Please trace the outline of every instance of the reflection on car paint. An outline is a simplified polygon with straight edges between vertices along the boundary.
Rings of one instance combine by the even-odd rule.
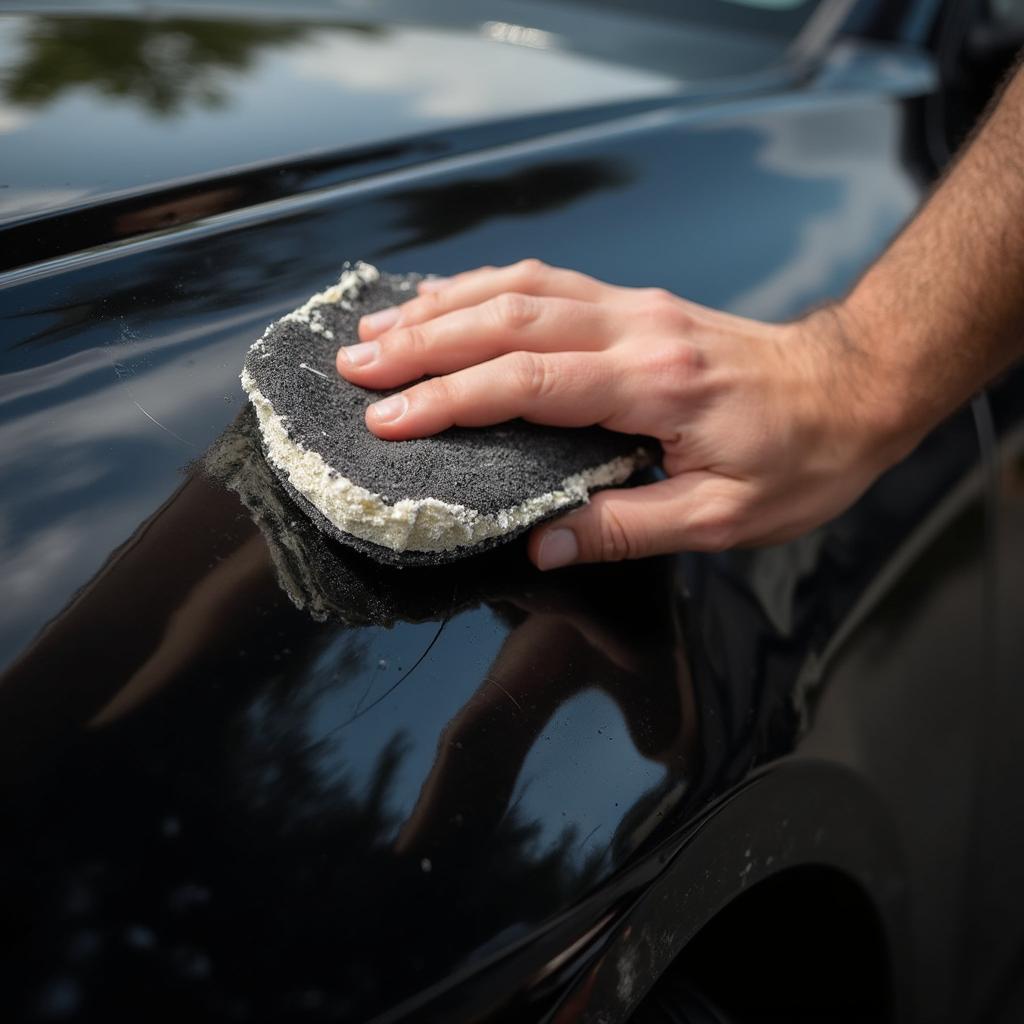
[[[846,286],[914,204],[918,184],[901,151],[907,108],[880,94],[840,92],[813,109],[776,97],[717,110],[715,120],[662,111],[514,152],[488,151],[346,192],[331,175],[352,153],[333,155],[322,195],[247,213],[243,224],[195,227],[6,277],[0,410],[4,511],[0,548],[8,606],[0,626],[0,764],[7,836],[0,857],[4,877],[33,880],[5,891],[2,928],[18,975],[4,997],[26,1016],[130,1017],[156,998],[169,1016],[364,1020],[439,981],[524,950],[516,940],[561,928],[538,986],[554,986],[563,950],[621,914],[634,872],[657,875],[661,844],[761,765],[821,739],[811,727],[836,721],[829,703],[850,692],[807,670],[828,647],[877,577],[905,547],[920,573],[892,590],[882,623],[871,618],[879,677],[921,598],[977,560],[979,496],[969,486],[936,543],[914,540],[918,527],[978,464],[972,423],[954,419],[836,523],[799,543],[765,551],[671,558],[537,575],[519,544],[443,572],[388,571],[323,539],[261,473],[236,377],[245,351],[265,326],[356,255],[444,273],[533,254],[624,284],[657,285],[746,314],[778,319]],[[119,234],[157,226],[177,198],[116,210]],[[104,219],[68,243],[87,245],[110,226]],[[438,153],[426,141],[385,159]],[[215,194],[201,214],[236,199]]]

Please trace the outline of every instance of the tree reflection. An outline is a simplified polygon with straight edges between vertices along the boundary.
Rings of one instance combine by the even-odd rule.
[[[310,26],[270,22],[232,22],[192,19],[67,18],[51,17],[31,20],[21,42],[21,53],[0,81],[6,100],[24,106],[44,106],[77,89],[89,88],[106,97],[133,101],[157,117],[173,117],[192,104],[209,109],[224,106],[228,99],[226,72],[241,72],[251,67],[259,54],[267,49],[303,40],[312,30]]]
[[[324,732],[316,723],[322,699],[345,702],[371,669],[372,650],[359,633],[336,621],[384,622],[436,616],[486,600],[504,607],[505,628],[523,641],[531,624],[555,631],[582,658],[595,620],[553,582],[523,590],[522,579],[537,575],[494,556],[465,571],[437,572],[435,584],[416,593],[431,574],[349,573],[347,558],[330,560],[318,537],[273,537],[296,517],[280,495],[243,487],[246,447],[228,437],[214,462],[244,496],[250,518],[230,491],[197,472],[151,517],[4,676],[0,690],[0,798],[9,839],[0,852],[0,877],[30,879],[32,884],[3,888],[0,939],[18,979],[5,987],[0,1011],[16,1020],[57,1011],[79,1021],[139,1020],[158,1004],[158,1019],[360,1020],[448,975],[468,956],[532,926],[592,888],[609,867],[598,849],[582,857],[579,830],[569,826],[554,837],[503,793],[466,793],[465,822],[443,830],[453,786],[465,787],[461,766],[434,773],[432,792],[401,845],[394,841],[406,818],[395,792],[412,741],[401,724],[369,744],[358,729]],[[467,742],[493,721],[496,745],[510,759],[537,723],[500,714],[505,694],[476,697],[480,715],[463,720]],[[506,650],[493,670],[524,699],[538,673],[517,671]],[[614,632],[604,628],[589,661],[595,673],[617,656]]]
[[[321,769],[319,745],[309,742],[308,724],[315,705],[314,688],[292,676],[288,685],[263,689],[263,711],[237,722],[231,757],[221,780],[226,799],[203,860],[221,872],[217,890],[234,919],[230,928],[196,931],[215,964],[240,965],[231,988],[247,994],[254,1019],[275,1019],[275,1014],[294,1013],[297,1019],[361,1020],[401,996],[447,975],[457,952],[476,948],[492,939],[495,921],[538,922],[571,893],[585,892],[597,878],[598,857],[579,863],[572,853],[580,837],[568,827],[557,842],[538,853],[541,827],[512,809],[492,828],[461,848],[449,846],[443,859],[406,856],[394,848],[393,788],[408,742],[400,731],[379,750],[367,780],[360,784],[346,774],[329,780]],[[258,907],[252,906],[253,893],[261,893]]]
[[[499,215],[526,216],[567,206],[598,190],[621,188],[629,184],[632,175],[628,165],[618,160],[579,159],[556,161],[489,178],[476,177],[470,189],[461,181],[429,187],[422,186],[394,196],[402,210],[399,220],[403,233],[400,242],[379,250],[381,256],[409,248],[429,245],[446,238],[459,236]]]

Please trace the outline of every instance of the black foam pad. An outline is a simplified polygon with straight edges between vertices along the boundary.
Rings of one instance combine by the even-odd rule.
[[[383,497],[390,506],[403,499],[433,498],[490,515],[519,505],[530,498],[554,491],[567,477],[643,450],[647,464],[657,457],[657,443],[648,438],[613,433],[598,427],[570,429],[541,426],[517,420],[489,428],[454,428],[434,437],[400,442],[381,440],[370,432],[363,421],[366,407],[389,392],[366,391],[339,376],[334,366],[338,346],[358,342],[357,327],[360,316],[412,299],[420,275],[382,275],[346,297],[317,305],[312,314],[315,326],[286,317],[274,323],[246,357],[245,368],[250,379],[284,422],[290,441],[319,454],[335,473]],[[397,565],[429,565],[455,560],[510,540],[534,524],[519,526],[475,544],[436,551],[398,551],[355,536],[333,525],[270,459],[273,470],[314,523],[328,534],[384,562]],[[551,514],[563,514],[568,505]]]

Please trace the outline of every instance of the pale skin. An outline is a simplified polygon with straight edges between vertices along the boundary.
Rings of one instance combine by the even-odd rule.
[[[618,287],[533,260],[421,282],[416,299],[362,319],[359,344],[339,350],[337,370],[350,381],[374,390],[412,385],[368,407],[366,426],[383,439],[399,440],[432,435],[453,426],[482,427],[517,417],[555,426],[601,425],[611,430],[655,436],[663,446],[666,479],[640,487],[602,491],[584,507],[532,530],[528,555],[540,569],[688,550],[711,551],[786,541],[842,513],[886,468],[907,455],[931,429],[1024,352],[1024,71],[1017,70],[980,130],[922,209],[845,298],[791,323],[767,324],[707,308],[661,290]]]

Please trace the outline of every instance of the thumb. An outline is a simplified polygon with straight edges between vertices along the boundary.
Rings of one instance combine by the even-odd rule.
[[[741,508],[743,482],[704,471],[683,474],[652,484],[633,488],[604,490],[596,494],[586,506],[533,530],[528,545],[529,557],[539,569],[548,570],[575,563],[631,559],[686,550],[721,550],[735,543],[737,520],[734,510]]]

